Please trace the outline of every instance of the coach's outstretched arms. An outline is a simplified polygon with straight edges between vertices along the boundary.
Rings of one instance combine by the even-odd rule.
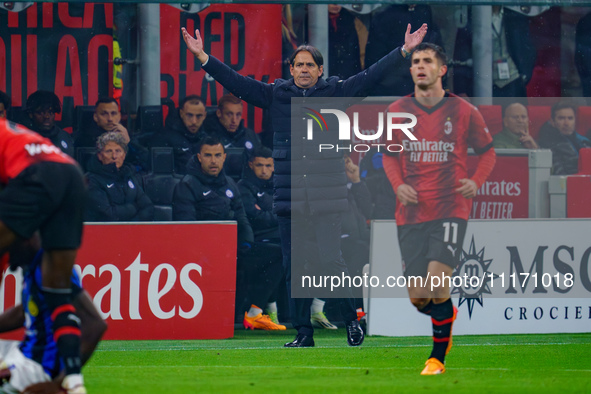
[[[195,37],[192,37],[185,27],[181,27],[183,38],[189,50],[199,59],[202,64],[206,63],[209,57],[208,54],[203,51],[203,41],[198,29],[195,30]],[[405,41],[401,51],[403,56],[406,57],[406,52],[412,52],[417,45],[421,43],[427,32],[428,28],[426,23],[413,33],[411,33],[411,25],[407,24],[407,29],[405,35]]]
[[[182,32],[183,38],[189,50],[200,60],[201,64],[206,63],[209,57],[203,50],[203,42],[200,33],[198,29],[195,30],[195,38],[192,37],[184,27],[181,28]]]

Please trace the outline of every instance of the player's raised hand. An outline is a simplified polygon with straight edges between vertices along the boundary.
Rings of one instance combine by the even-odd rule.
[[[420,28],[413,33],[411,33],[411,25],[409,24],[407,25],[407,29],[405,34],[405,38],[404,47],[407,51],[412,52],[415,48],[415,47],[421,43],[427,33],[428,27],[425,22]]]
[[[200,34],[199,29],[195,30],[195,37],[192,37],[186,29],[186,28],[182,27],[181,29],[183,38],[189,50],[199,59],[202,64],[206,62],[209,56],[203,51],[203,41]]]
[[[477,193],[478,189],[476,182],[470,179],[465,178],[459,180],[461,186],[455,190],[456,192],[461,194],[464,197],[469,199],[475,197]]]
[[[415,189],[411,186],[407,184],[401,184],[396,191],[396,196],[399,201],[405,206],[418,204],[418,194]]]

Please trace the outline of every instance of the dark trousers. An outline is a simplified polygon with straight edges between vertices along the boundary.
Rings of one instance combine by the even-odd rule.
[[[341,214],[324,214],[322,215],[301,215],[289,218],[279,217],[279,225],[286,282],[293,326],[300,334],[313,336],[313,330],[310,320],[310,308],[313,297],[326,298],[326,288],[315,289],[319,294],[311,293],[311,289],[302,287],[302,275],[337,276],[348,275],[347,267],[342,257],[341,248]],[[341,289],[339,295],[346,295],[337,300],[345,323],[356,319],[356,311],[350,289]],[[292,293],[296,298],[292,297]]]
[[[282,250],[280,245],[274,243],[262,242],[255,242],[252,247],[248,252],[240,252],[238,256],[238,273],[237,280],[239,289],[237,289],[237,300],[238,313],[248,310],[251,305],[255,305],[263,310],[268,302],[276,301],[275,296],[283,276]]]

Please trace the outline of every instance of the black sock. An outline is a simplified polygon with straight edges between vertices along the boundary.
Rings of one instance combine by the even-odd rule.
[[[45,298],[46,303],[52,312],[51,316],[53,323],[52,327],[54,339],[57,346],[59,356],[65,370],[66,375],[81,373],[80,342],[80,320],[76,315],[76,311],[71,302],[72,294],[70,289],[57,289],[43,288],[42,292]]]
[[[453,324],[453,304],[450,298],[444,302],[439,304],[432,304],[431,313],[433,333],[433,349],[430,358],[436,358],[443,363],[448,345],[450,340],[452,324]]]
[[[431,310],[433,306],[433,302],[431,299],[427,304],[422,307],[423,308],[418,309],[419,312],[429,316],[431,316]]]

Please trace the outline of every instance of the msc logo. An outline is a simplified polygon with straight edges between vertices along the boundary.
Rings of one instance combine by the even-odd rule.
[[[467,306],[470,319],[476,302],[483,307],[483,294],[492,294],[491,289],[492,281],[499,276],[489,271],[490,266],[492,263],[492,259],[485,259],[484,255],[485,249],[478,251],[475,244],[474,237],[472,237],[468,253],[461,248],[460,263],[453,273],[453,277],[461,277],[465,279],[460,286],[454,286],[450,294],[459,294],[458,308],[465,302]]]
[[[353,124],[351,127],[351,121],[346,113],[340,110],[332,109],[320,109],[320,112],[308,107],[303,107],[307,110],[306,115],[311,117],[307,119],[307,129],[306,138],[310,141],[314,141],[314,129],[316,123],[321,132],[328,132],[328,125],[322,114],[331,114],[337,116],[338,126],[338,141],[351,141],[352,137],[351,130],[359,141],[374,141],[374,143],[351,144],[342,146],[335,144],[323,143],[319,144],[319,151],[328,150],[366,152],[373,147],[377,147],[378,151],[384,148],[390,152],[400,152],[405,149],[399,144],[391,144],[379,143],[384,133],[384,128],[386,128],[386,135],[387,141],[392,141],[393,130],[400,130],[411,140],[416,141],[417,139],[412,133],[412,129],[417,123],[417,119],[415,115],[409,113],[405,113],[387,112],[389,113],[378,112],[376,115],[378,119],[378,125],[375,134],[366,134],[359,130],[359,112],[353,112]],[[401,119],[408,120],[408,122],[398,123]]]

